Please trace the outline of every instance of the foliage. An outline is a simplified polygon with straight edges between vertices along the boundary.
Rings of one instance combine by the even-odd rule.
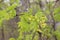
[[[60,7],[54,9],[54,11],[52,12],[52,14],[51,14],[51,11],[50,11],[51,9],[49,9],[49,5],[51,7],[52,6],[52,3],[51,4],[48,4],[48,9],[47,10],[45,10],[45,12],[42,11],[42,10],[37,9],[37,12],[33,14],[33,10],[29,9],[30,11],[27,12],[24,12],[22,13],[23,15],[20,16],[20,22],[18,22],[18,27],[21,28],[18,30],[19,31],[19,34],[20,35],[19,38],[17,40],[22,40],[24,35],[23,33],[25,32],[27,34],[28,33],[32,30],[31,34],[35,32],[37,32],[37,31],[43,34],[42,35],[44,35],[41,37],[46,36],[48,39],[51,38],[53,36],[53,33],[54,35],[57,36],[57,39],[59,39],[59,36],[58,36],[60,33],[56,34],[57,32],[55,32],[55,34],[53,32],[55,31],[53,31],[54,30],[54,28],[51,30],[51,27],[47,23],[44,22],[48,21],[45,13],[47,13],[48,15],[51,14],[50,16],[51,16],[52,19],[52,16],[51,15],[53,15],[53,17],[56,23],[57,21],[60,21],[60,15],[59,12],[60,10],[59,9]],[[29,39],[32,40],[32,39],[30,39],[29,35],[28,36],[26,34],[25,37],[27,36],[27,37],[29,37],[29,39],[27,38],[24,39],[24,40],[29,40]],[[52,26],[53,27],[53,26]],[[31,36],[31,35],[30,36]]]
[[[16,8],[18,4],[16,3],[14,3],[10,6],[6,6],[8,7],[2,10],[0,10],[0,23],[1,25],[4,20],[8,20],[14,17],[15,15],[16,17],[16,12],[15,8]]]
[[[45,35],[50,36],[49,32],[50,34],[50,29],[45,22],[47,21],[47,19],[45,15],[44,15],[42,11],[37,11],[35,15],[32,15],[32,12],[30,12],[31,10],[30,11],[21,13],[22,14],[24,14],[20,16],[20,22],[18,22],[18,27],[21,29],[17,30],[20,32],[20,36],[18,37],[21,38],[17,40],[21,40],[21,39],[24,34],[22,33],[27,32],[25,33],[29,32],[28,33],[32,30],[31,34],[38,31],[42,33],[42,35]],[[27,35],[26,34],[26,36],[27,36]],[[28,37],[29,37],[29,36],[28,35]]]
[[[40,6],[33,3],[31,4],[31,8],[29,8],[28,10],[20,13],[19,18],[21,20],[17,24],[18,24],[18,27],[19,29],[18,29],[19,35],[17,39],[14,38],[11,38],[9,40],[38,40],[39,37],[41,36],[43,40],[45,36],[48,39],[51,38],[52,36],[56,36],[57,37],[57,40],[60,40],[60,32],[58,31],[56,29],[54,30],[54,29],[52,25],[54,25],[55,28],[55,25],[54,24],[55,22],[60,22],[60,7],[55,8],[52,10],[53,6],[55,6],[52,4],[53,2],[46,4],[45,6],[48,8],[44,11],[39,6]],[[1,6],[0,6],[0,25],[2,25],[2,24],[4,20],[9,20],[13,18],[16,16],[16,13],[17,13],[15,9],[16,7],[20,6],[20,4],[19,3],[20,1],[19,0],[10,0],[10,2],[7,2],[7,3],[3,3],[2,2],[0,3]],[[51,24],[52,24],[50,27],[50,23],[47,23],[49,20],[48,18],[47,15],[50,15],[52,20],[54,21]],[[35,0],[35,3],[37,1],[37,2],[40,2],[38,0]],[[39,33],[41,33],[41,35]],[[1,5],[4,4],[4,5]],[[53,11],[53,12],[50,12]],[[4,7],[2,8],[2,7]],[[21,15],[21,14],[23,14]],[[38,32],[40,32],[38,33]],[[40,35],[40,36],[39,36]],[[41,35],[42,35],[42,36]]]

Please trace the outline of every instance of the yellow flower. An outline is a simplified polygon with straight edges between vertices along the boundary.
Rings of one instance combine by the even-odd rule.
[[[46,23],[42,23],[44,24],[41,24],[41,27],[45,28],[47,24]]]
[[[32,20],[30,17],[29,20]]]
[[[41,33],[42,33],[42,30],[38,29],[36,30]]]
[[[39,22],[42,23],[42,21]]]
[[[45,22],[45,20],[42,20],[42,22]]]

